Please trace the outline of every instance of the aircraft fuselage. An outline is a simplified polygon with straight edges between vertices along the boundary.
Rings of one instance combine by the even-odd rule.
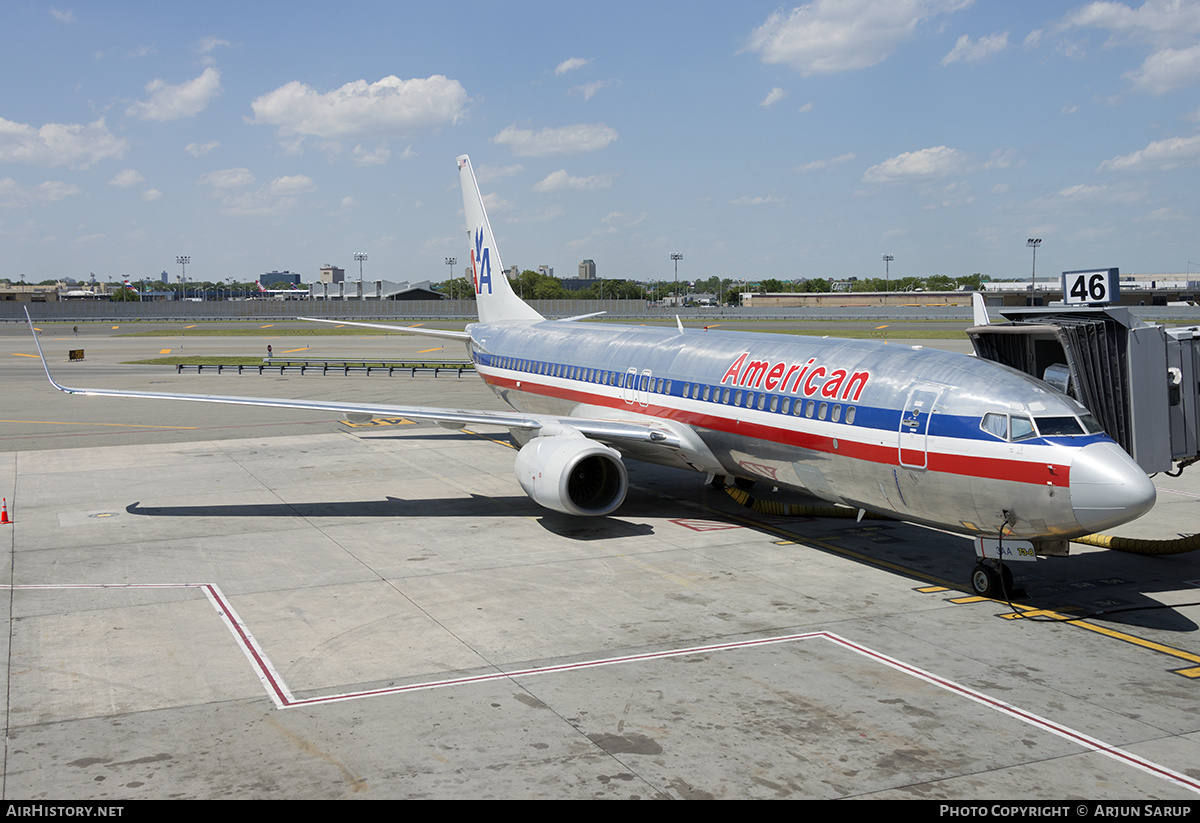
[[[653,418],[692,438],[688,447],[673,451],[632,445],[620,451],[636,459],[763,481],[784,488],[804,490],[825,499],[973,534],[1031,539],[1075,537],[1136,518],[1153,506],[1154,488],[1141,470],[1094,422],[1081,405],[1038,380],[998,364],[940,350],[872,341],[588,323],[542,322],[470,325],[470,352],[480,375],[512,408],[530,413],[623,420]]]

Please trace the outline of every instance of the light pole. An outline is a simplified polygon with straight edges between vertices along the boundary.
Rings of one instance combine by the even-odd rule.
[[[679,308],[678,279],[678,263],[683,257],[682,253],[670,253],[670,259],[674,261],[675,281],[675,308]]]
[[[181,255],[176,257],[176,262],[181,265],[181,270],[182,274],[181,278],[181,282],[183,290],[183,296],[186,300],[186,266],[190,261],[190,256]]]
[[[894,255],[890,254],[883,254],[882,258],[885,263],[885,292],[890,292],[890,264],[894,259]]]
[[[1042,238],[1027,238],[1027,247],[1033,248],[1032,262],[1031,293],[1036,291],[1036,251],[1042,242]]]
[[[362,263],[368,259],[367,253],[357,252],[353,254],[353,259],[360,263],[360,284],[363,278],[363,270]]]

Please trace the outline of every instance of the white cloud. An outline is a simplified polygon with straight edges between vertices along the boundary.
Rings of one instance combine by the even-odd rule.
[[[1131,81],[1135,87],[1157,96],[1192,84],[1200,79],[1200,44],[1184,49],[1165,48],[1149,55],[1138,70],[1126,73],[1122,76]]]
[[[213,36],[209,36],[202,39],[197,46],[197,51],[202,54],[206,54],[222,46],[227,47],[231,46],[230,41],[224,40]]]
[[[2,178],[0,182],[0,208],[26,208],[32,205],[51,203],[83,193],[80,187],[60,181],[48,181],[32,187],[22,186],[11,178]]]
[[[863,174],[862,182],[879,183],[937,178],[958,172],[965,167],[967,156],[962,151],[944,146],[937,146],[913,152],[905,152],[870,168]]]
[[[478,183],[483,184],[510,177],[520,174],[524,171],[524,167],[518,164],[501,167],[495,167],[482,165],[474,169]],[[457,188],[457,181],[454,188]]]
[[[796,168],[795,171],[802,173],[821,170],[835,166],[856,159],[855,153],[846,153],[836,157],[828,159],[814,161]]]
[[[491,139],[493,143],[509,146],[515,156],[544,156],[576,154],[603,149],[617,139],[617,131],[602,124],[578,124],[555,129],[546,128],[536,133],[510,126]]]
[[[777,196],[773,193],[769,195],[757,196],[746,196],[734,199],[728,202],[732,205],[780,205],[784,203],[785,199]]]
[[[327,138],[363,139],[401,137],[455,123],[462,117],[468,97],[460,82],[439,75],[403,80],[391,75],[371,84],[362,79],[323,94],[296,80],[255,99],[251,104],[255,117],[254,122],[278,126],[280,136],[309,135]]]
[[[201,180],[214,186],[213,196],[220,200],[222,213],[233,216],[258,216],[276,214],[292,209],[297,203],[300,195],[316,190],[312,179],[304,175],[279,177],[254,191],[235,194],[223,190],[228,187],[215,182]],[[228,171],[250,173],[244,169],[233,169]],[[248,182],[254,182],[251,174]],[[235,183],[237,187],[246,183]]]
[[[773,87],[768,93],[764,99],[759,105],[762,107],[767,108],[784,99],[787,97],[787,92],[779,87]]]
[[[589,190],[612,187],[612,175],[596,175],[585,177],[571,177],[565,170],[561,169],[552,173],[531,188],[536,191],[545,193],[566,190]]]
[[[578,58],[570,58],[559,64],[555,69],[555,75],[560,76],[568,72],[585,66],[592,61],[588,59]]]
[[[963,35],[959,37],[954,48],[940,61],[943,66],[960,61],[970,63],[979,62],[1007,48],[1008,31],[981,38],[972,44],[968,35]]]
[[[209,66],[197,78],[178,85],[170,85],[159,78],[146,85],[145,90],[149,96],[149,100],[136,102],[126,109],[127,115],[146,120],[169,121],[194,116],[203,110],[212,98],[220,93],[220,71]]]
[[[1059,27],[1093,27],[1107,29],[1117,34],[1142,38],[1162,43],[1178,42],[1178,38],[1200,33],[1200,6],[1188,0],[1147,0],[1139,8],[1134,9],[1122,3],[1105,0],[1101,2],[1093,2],[1072,11],[1063,20]]]
[[[67,23],[72,23],[76,22],[76,16],[73,11],[65,10],[61,10],[52,8],[50,11],[51,16],[60,22]]]
[[[217,189],[232,188],[250,185],[255,182],[255,177],[249,170],[243,167],[239,167],[214,171],[202,174],[197,183],[204,185],[209,185]]]
[[[141,199],[145,202],[153,202],[159,200],[162,195],[160,191],[151,187],[142,192]]]
[[[220,141],[211,141],[201,144],[193,142],[184,147],[186,151],[195,157],[199,157],[207,154],[219,147]]]
[[[85,169],[92,163],[105,158],[123,156],[129,142],[111,135],[102,118],[88,125],[48,123],[39,129],[0,118],[0,162],[21,162],[39,166],[68,166]]]
[[[1200,81],[1200,46],[1195,43],[1200,31],[1200,4],[1189,0],[1148,0],[1135,9],[1122,3],[1106,0],[1102,2],[1092,2],[1069,13],[1055,27],[1059,33],[1075,28],[1098,28],[1107,30],[1112,34],[1106,45],[1147,44],[1151,49],[1140,68],[1122,75],[1137,89],[1157,96]]]
[[[785,63],[805,75],[833,73],[870,67],[883,61],[927,19],[956,11],[969,5],[973,0],[815,0],[788,13],[778,10],[752,32],[745,45],[745,49],[759,54],[763,62],[771,64]]]
[[[361,166],[376,165],[386,164],[391,156],[391,151],[385,146],[379,146],[372,150],[366,149],[360,145],[354,147],[353,153],[354,163]]]
[[[144,181],[144,177],[140,173],[133,169],[125,169],[118,173],[113,179],[109,181],[110,185],[125,188],[133,187]]]
[[[1099,171],[1129,171],[1170,170],[1180,166],[1193,165],[1200,161],[1200,134],[1189,137],[1176,137],[1150,143],[1144,149],[1110,159],[1100,164]]]
[[[597,81],[570,88],[567,93],[577,93],[583,96],[584,100],[590,100],[595,94],[604,89],[621,85],[620,80],[612,79]]]

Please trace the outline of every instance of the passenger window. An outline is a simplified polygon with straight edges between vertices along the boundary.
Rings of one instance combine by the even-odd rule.
[[[805,416],[812,419],[815,408],[815,402],[810,400],[806,402],[805,409]]]
[[[846,418],[845,422],[848,424],[853,424],[856,416],[856,407],[848,407],[846,411]]]
[[[825,420],[828,406],[827,402],[823,402],[819,404],[818,413],[818,419]]]
[[[839,422],[841,417],[841,405],[835,405],[832,407],[831,420],[834,422]]]
[[[775,412],[779,411],[779,404],[780,398],[777,396],[772,396],[770,406],[770,411]]]

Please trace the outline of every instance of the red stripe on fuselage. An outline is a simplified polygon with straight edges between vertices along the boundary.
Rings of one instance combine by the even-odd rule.
[[[626,409],[650,416],[679,422],[697,428],[713,430],[879,464],[900,466],[898,446],[867,443],[850,439],[855,433],[876,431],[847,425],[847,434],[834,437],[794,429],[738,420],[727,416],[699,413],[651,403],[645,406],[627,403],[621,398],[564,387],[534,382],[525,377],[515,379],[478,372],[488,384],[531,394],[616,409]],[[929,450],[925,470],[972,477],[1063,487],[1069,487],[1069,465],[938,452]],[[717,404],[720,408],[733,410],[742,408]],[[651,400],[660,395],[650,394]],[[793,418],[798,421],[811,418]]]

